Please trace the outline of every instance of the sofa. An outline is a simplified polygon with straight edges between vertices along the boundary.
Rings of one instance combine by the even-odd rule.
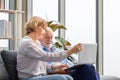
[[[18,78],[17,74],[16,65],[17,62],[16,61],[17,51],[13,50],[1,50],[0,53],[0,80],[19,80],[16,78]],[[100,80],[120,80],[120,78],[119,78],[112,76],[100,76]]]

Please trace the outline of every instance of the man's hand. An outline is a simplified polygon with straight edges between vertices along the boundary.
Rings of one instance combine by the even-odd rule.
[[[71,72],[67,70],[66,72],[65,68],[61,68],[63,69],[55,70],[54,69],[54,73],[57,74],[69,74]]]
[[[52,66],[54,70],[65,69],[70,67],[66,64],[60,63],[62,62],[58,62],[54,64],[52,65],[54,66]]]
[[[71,71],[66,71],[64,70],[70,67],[66,64],[60,63],[56,63],[58,64],[53,64],[53,67],[52,65],[54,72],[51,74],[67,74]]]

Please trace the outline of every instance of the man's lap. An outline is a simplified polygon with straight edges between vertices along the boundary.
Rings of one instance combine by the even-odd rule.
[[[75,69],[71,70],[70,76],[71,75],[74,79],[75,80],[100,80],[99,75],[96,71],[94,66],[93,65],[89,65],[88,63],[88,65],[86,64],[84,65],[82,65],[78,67]]]

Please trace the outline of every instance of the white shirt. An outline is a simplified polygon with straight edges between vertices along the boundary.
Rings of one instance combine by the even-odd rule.
[[[41,44],[39,43],[41,42],[37,41],[36,42],[31,39],[30,37],[26,36],[20,41],[20,43],[18,49],[17,59],[17,63],[18,77],[21,78],[33,77],[34,76],[45,75],[47,74],[47,70],[52,68],[51,67],[47,62],[53,62],[62,60],[67,57],[66,51],[61,52],[57,52],[48,54],[50,52],[46,52],[42,50],[42,48],[40,49]]]

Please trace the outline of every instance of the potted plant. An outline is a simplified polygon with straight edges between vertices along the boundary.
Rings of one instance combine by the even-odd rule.
[[[57,42],[55,42],[55,46],[61,48],[62,47],[64,50],[67,50],[67,46],[71,46],[71,43],[61,37],[58,36],[55,36],[55,39],[57,40]],[[63,25],[59,23],[53,23],[54,21],[49,21],[47,23],[49,28],[50,27],[55,32],[57,29],[63,29],[66,30],[66,27]],[[56,21],[55,21],[56,22]]]
[[[55,46],[59,48],[64,48],[62,49],[67,50],[67,47],[72,45],[71,44],[69,41],[68,41],[59,36],[55,36],[55,38],[57,42],[54,43]],[[62,29],[66,30],[66,27],[63,25],[59,23],[53,23],[54,21],[48,21],[47,23],[48,25],[47,26],[51,28],[53,31],[54,32],[58,29]],[[75,59],[71,56],[66,57],[71,61],[73,62],[74,60]],[[57,21],[55,21],[55,22],[56,22]]]

